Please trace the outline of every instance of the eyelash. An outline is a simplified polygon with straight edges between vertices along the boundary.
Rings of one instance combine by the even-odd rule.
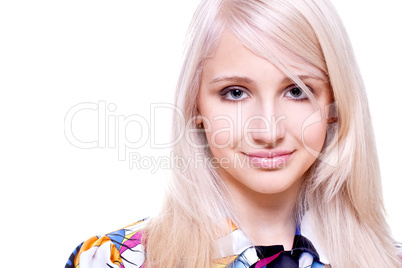
[[[306,96],[303,98],[295,98],[290,97],[289,99],[294,100],[292,101],[297,101],[301,102],[304,101],[308,101],[309,99],[307,95],[303,89],[297,85],[293,84],[285,89],[285,93],[284,96],[292,90],[294,89],[298,89],[300,90],[302,95],[304,94]],[[306,85],[306,86],[314,95],[314,92],[312,88]]]
[[[242,93],[247,95],[250,96],[250,95],[247,90],[241,87],[235,86],[230,86],[225,88],[220,91],[221,101],[230,102],[237,102],[245,100],[246,99],[241,99],[237,100],[229,99],[228,100],[227,95],[235,90],[238,90],[242,92]]]
[[[237,102],[245,100],[247,98],[236,100],[227,98],[227,95],[235,90],[238,90],[247,95],[250,96],[250,93],[245,89],[241,87],[237,86],[232,86],[224,88],[220,91],[221,101],[228,102]],[[298,86],[294,84],[290,86],[288,86],[284,91],[286,92],[282,95],[284,96],[292,90],[298,88],[296,89],[300,89],[302,93],[301,94],[306,94],[304,90]],[[295,98],[289,97],[287,98],[291,100],[300,102],[309,100],[310,99],[306,96],[305,98]],[[312,93],[314,94],[314,90],[311,87],[307,86]]]

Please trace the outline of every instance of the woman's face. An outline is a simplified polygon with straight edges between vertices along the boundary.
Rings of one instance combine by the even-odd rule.
[[[296,75],[310,88],[317,99],[319,106],[314,105],[294,82],[268,61],[256,55],[249,50],[230,32],[226,31],[223,35],[213,56],[207,60],[203,70],[198,101],[198,111],[201,116],[209,146],[214,157],[212,162],[218,169],[229,188],[235,187],[242,191],[265,194],[278,194],[298,187],[301,177],[313,163],[323,146],[326,134],[326,118],[325,107],[331,100],[328,80],[320,70],[300,60],[283,55],[291,72]]]

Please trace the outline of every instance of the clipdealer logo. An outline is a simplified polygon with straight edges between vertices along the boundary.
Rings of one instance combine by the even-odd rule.
[[[273,116],[269,119],[259,115],[254,115],[243,122],[241,102],[237,103],[236,117],[223,114],[216,116],[210,120],[201,116],[204,124],[204,129],[193,128],[198,115],[186,121],[184,114],[181,109],[170,103],[150,103],[150,120],[139,114],[123,115],[116,113],[117,107],[114,103],[107,104],[105,100],[96,102],[85,102],[74,105],[67,112],[64,119],[64,133],[67,140],[70,144],[78,148],[86,149],[101,148],[116,149],[119,162],[128,160],[130,169],[150,169],[155,170],[155,165],[170,168],[168,158],[155,158],[139,155],[138,149],[146,146],[152,149],[164,149],[171,148],[183,138],[194,148],[207,148],[209,144],[199,144],[194,138],[194,132],[201,132],[210,133],[210,143],[216,148],[232,147],[235,143],[240,147],[245,146],[251,148],[256,145],[253,140],[249,138],[249,134],[257,132],[266,133],[270,135],[276,135],[276,130],[280,122],[287,119],[285,115]],[[332,103],[325,107],[325,114],[318,109],[308,116],[302,123],[300,133],[304,148],[312,155],[329,165],[335,167],[339,160],[339,153],[337,144],[331,149],[338,154],[333,154],[331,159],[322,158],[321,152],[313,149],[305,142],[305,131],[309,126],[326,119],[324,115],[331,117],[337,116],[336,104]],[[174,114],[180,119],[179,134],[168,142],[157,141],[156,126],[157,113]],[[96,120],[97,134],[90,138],[84,138],[77,134],[81,129],[74,126],[74,121],[79,121],[78,117],[87,115],[92,114],[92,121]],[[337,124],[327,123],[327,140],[337,139]],[[266,128],[252,128],[250,123],[255,120],[259,120],[265,123]],[[215,130],[212,129],[212,121],[224,121],[226,126]],[[227,140],[217,139],[218,134],[226,133]],[[179,163],[190,163],[196,160],[181,159]],[[236,138],[244,136],[245,145],[241,145],[242,140]],[[134,127],[137,131],[129,131]]]

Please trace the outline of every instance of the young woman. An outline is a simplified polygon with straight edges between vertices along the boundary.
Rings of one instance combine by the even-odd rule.
[[[185,166],[177,162],[162,210],[157,217],[140,221],[128,227],[104,236],[94,237],[81,244],[71,256],[66,267],[277,267],[401,267],[401,263],[384,217],[379,170],[373,134],[365,92],[346,32],[332,5],[326,0],[204,0],[195,13],[191,28],[186,56],[177,87],[176,106],[184,118],[175,113],[173,133],[175,155],[191,163]]]

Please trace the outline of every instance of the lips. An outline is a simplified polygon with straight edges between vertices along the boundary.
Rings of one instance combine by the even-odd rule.
[[[285,155],[293,153],[293,151],[285,150],[276,150],[274,151],[261,151],[257,152],[245,153],[247,155],[253,157],[269,158],[273,158],[273,157]]]
[[[286,163],[294,151],[282,150],[276,150],[274,151],[261,151],[257,152],[245,153],[252,165],[256,167],[267,169],[278,169],[286,167]]]

